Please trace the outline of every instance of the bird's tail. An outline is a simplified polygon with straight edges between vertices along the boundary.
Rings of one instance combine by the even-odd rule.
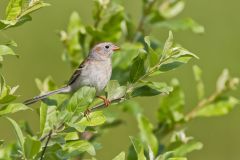
[[[47,98],[48,96],[60,93],[67,93],[71,91],[71,90],[70,86],[65,86],[65,87],[52,91],[46,93],[42,95],[37,96],[23,102],[25,105],[30,105],[37,102],[37,101]]]

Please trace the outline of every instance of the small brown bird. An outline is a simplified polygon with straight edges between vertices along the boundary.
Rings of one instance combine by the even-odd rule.
[[[32,104],[49,96],[52,95],[60,93],[72,93],[76,91],[81,87],[84,86],[88,86],[95,87],[97,97],[98,97],[104,100],[104,103],[107,107],[110,103],[111,102],[104,97],[101,97],[100,94],[104,89],[111,77],[112,70],[111,57],[114,51],[119,50],[120,48],[112,43],[110,42],[103,42],[105,43],[100,43],[94,46],[92,50],[90,52],[88,56],[80,65],[75,71],[71,77],[67,85],[61,88],[47,93],[39,96],[34,97],[31,99],[25,101],[24,104],[28,105]]]

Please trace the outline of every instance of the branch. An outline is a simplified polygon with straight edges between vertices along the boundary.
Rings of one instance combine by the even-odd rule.
[[[49,135],[51,131],[53,133],[54,132],[52,128],[48,133],[49,134],[47,134],[39,139],[42,143]],[[62,122],[56,130],[57,131],[61,129],[64,125],[64,122]]]
[[[54,130],[50,130],[49,134],[46,136],[48,137],[45,145],[42,152],[40,160],[43,160],[44,155],[46,151],[47,147],[52,135],[53,131]]]
[[[201,100],[197,105],[197,106],[192,109],[186,116],[186,119],[189,120],[193,119],[195,116],[196,112],[200,110],[202,108],[208,104],[209,104],[215,101],[223,92],[216,92],[218,91],[215,92],[210,96],[206,99]]]
[[[97,111],[97,110],[106,108],[105,104],[104,103],[100,103],[102,104],[99,104],[95,106],[90,108],[89,111],[92,112]],[[118,102],[126,100],[124,97],[125,96],[115,99],[111,100],[111,103],[118,103]]]

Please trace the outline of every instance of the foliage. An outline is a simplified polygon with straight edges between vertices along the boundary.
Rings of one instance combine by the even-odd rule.
[[[158,77],[187,63],[192,59],[198,59],[197,56],[174,41],[173,33],[171,30],[165,44],[151,34],[152,29],[159,29],[163,27],[174,31],[181,30],[190,30],[196,33],[204,33],[204,28],[192,19],[188,18],[179,19],[175,17],[180,14],[184,8],[185,2],[181,0],[142,0],[142,16],[138,24],[134,24],[130,15],[126,13],[124,6],[116,1],[104,0],[94,0],[93,24],[89,26],[85,25],[77,12],[73,12],[70,18],[67,30],[60,32],[60,39],[65,48],[62,58],[74,69],[85,58],[88,51],[96,42],[105,41],[111,41],[115,43],[121,43],[121,53],[113,56],[113,75],[105,90],[107,98],[112,101],[112,106],[118,107],[120,111],[126,112],[135,116],[139,130],[139,134],[135,136],[130,136],[131,145],[127,154],[123,151],[112,160],[138,160],[185,160],[188,153],[202,148],[203,144],[192,137],[188,137],[185,132],[185,125],[190,121],[198,117],[210,117],[228,114],[240,101],[226,93],[237,88],[240,79],[230,76],[228,70],[224,70],[217,81],[216,90],[209,96],[205,96],[205,85],[202,79],[202,71],[197,65],[193,68],[199,102],[189,112],[185,111],[186,105],[184,93],[178,80],[174,79],[169,83],[159,81],[151,77]],[[105,106],[95,96],[95,89],[87,86],[83,87],[72,95],[55,95],[42,101],[38,110],[40,122],[39,133],[33,133],[26,122],[24,127],[8,116],[16,112],[31,109],[23,104],[13,102],[19,96],[14,94],[18,87],[11,87],[7,85],[2,75],[0,81],[0,116],[8,119],[14,129],[17,139],[13,144],[5,144],[3,140],[0,141],[0,159],[52,159],[57,160],[81,158],[88,154],[95,160],[96,152],[100,147],[96,139],[110,129],[122,124],[125,120],[118,116],[106,114],[104,110],[99,110]],[[0,27],[2,31],[22,24],[27,21],[31,20],[30,13],[49,5],[39,0],[10,0],[6,10],[5,19],[0,21]],[[156,117],[157,123],[153,124],[142,112],[142,107],[136,102],[135,97],[147,97],[156,95],[160,100]],[[36,79],[37,86],[42,93],[57,88],[52,78],[48,77],[43,81]],[[11,47],[18,47],[14,41],[0,45],[0,62],[5,55],[16,55]],[[84,114],[87,109],[92,112],[87,116]]]

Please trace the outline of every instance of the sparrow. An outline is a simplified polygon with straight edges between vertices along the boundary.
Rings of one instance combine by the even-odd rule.
[[[100,96],[101,93],[104,89],[111,77],[112,71],[112,66],[111,59],[113,52],[120,49],[120,48],[114,44],[110,42],[104,42],[96,45],[91,49],[87,57],[86,58],[79,66],[75,71],[68,82],[65,86],[61,88],[32,98],[23,102],[25,105],[29,105],[46,98],[49,96],[56,94],[62,94],[73,93],[83,86],[86,86],[95,87],[96,91],[96,96],[104,101],[105,106],[109,106],[110,102],[107,98]]]

